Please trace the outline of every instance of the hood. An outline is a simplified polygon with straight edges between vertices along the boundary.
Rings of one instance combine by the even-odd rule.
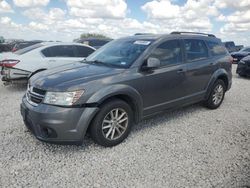
[[[242,61],[249,62],[250,64],[250,55],[247,56],[242,59]]]
[[[249,55],[250,53],[248,52],[234,52],[230,54],[233,56],[244,56],[242,57]]]
[[[118,74],[124,71],[124,69],[118,69],[114,68],[103,65],[85,64],[87,63],[75,62],[77,63],[74,63],[43,71],[40,73],[35,74],[30,80],[30,84],[35,87],[46,90],[51,91],[66,91],[75,90],[78,86],[91,81],[103,78],[109,76],[113,75]],[[82,88],[78,88],[76,89],[80,89]]]

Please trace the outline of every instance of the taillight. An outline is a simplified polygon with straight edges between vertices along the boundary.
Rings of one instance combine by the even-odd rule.
[[[14,66],[20,62],[19,60],[2,60],[4,61],[0,61],[0,66],[10,68]]]
[[[231,56],[230,55],[229,61],[232,65],[234,61],[234,58]]]

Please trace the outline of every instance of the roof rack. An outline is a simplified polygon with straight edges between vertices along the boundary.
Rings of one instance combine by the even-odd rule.
[[[175,31],[170,33],[171,34],[192,34],[205,35],[211,37],[217,37],[215,35],[211,34],[196,32],[183,32]]]
[[[140,35],[151,35],[153,33],[136,33],[134,34],[135,36]]]

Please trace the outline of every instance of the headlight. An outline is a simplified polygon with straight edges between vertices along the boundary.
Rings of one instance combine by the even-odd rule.
[[[66,106],[70,106],[76,103],[79,98],[81,97],[84,92],[84,90],[78,90],[80,91],[66,92],[46,92],[46,94],[43,103],[50,104]]]

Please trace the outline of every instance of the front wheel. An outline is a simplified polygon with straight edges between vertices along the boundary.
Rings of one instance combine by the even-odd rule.
[[[127,103],[123,101],[118,99],[114,99],[104,104],[100,107],[100,110],[94,119],[91,125],[90,129],[90,133],[94,141],[98,144],[107,147],[111,147],[116,145],[122,142],[128,135],[130,131],[132,122],[132,111],[130,107]]]
[[[214,109],[218,108],[221,104],[223,102],[226,89],[226,88],[225,84],[223,80],[217,80],[214,84],[211,92],[208,99],[207,100],[206,102],[205,100],[205,106],[210,109]]]

